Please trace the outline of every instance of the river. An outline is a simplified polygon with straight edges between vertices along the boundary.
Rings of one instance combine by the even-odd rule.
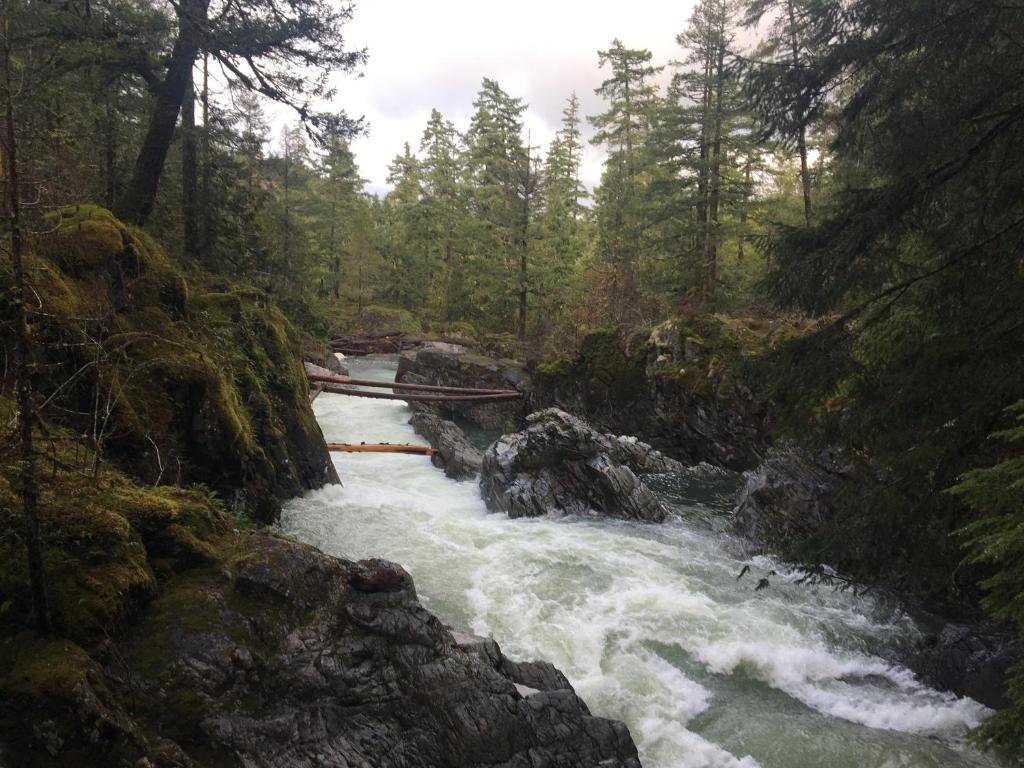
[[[798,576],[773,558],[746,558],[722,528],[737,486],[737,477],[709,467],[691,468],[684,477],[658,479],[659,492],[677,517],[660,526],[592,518],[512,519],[486,511],[475,481],[452,482],[424,456],[385,454],[334,454],[344,486],[329,486],[288,503],[282,518],[283,530],[332,554],[352,559],[381,556],[401,563],[413,575],[422,602],[450,626],[493,636],[512,659],[548,659],[563,671],[594,713],[627,722],[646,768],[865,768],[995,767],[996,762],[965,745],[964,733],[988,713],[980,704],[925,688],[906,670],[884,658],[885,650],[912,641],[921,630],[898,606],[879,598],[795,583]],[[424,443],[407,424],[410,412],[405,403],[322,394],[313,406],[328,441]],[[395,359],[375,357],[349,361],[354,376],[393,379]],[[768,589],[754,590],[761,577],[770,580]],[[736,578],[744,564],[752,569],[742,580]]]

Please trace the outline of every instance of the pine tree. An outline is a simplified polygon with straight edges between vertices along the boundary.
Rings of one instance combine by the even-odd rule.
[[[568,99],[562,114],[562,124],[549,146],[543,167],[542,182],[542,210],[539,221],[538,256],[535,271],[535,291],[544,314],[549,319],[548,326],[566,310],[573,292],[574,268],[586,249],[586,209],[582,202],[588,194],[580,179],[580,171],[582,160],[582,144],[578,97],[573,93]]]
[[[380,245],[385,261],[389,264],[391,296],[402,306],[409,309],[417,309],[427,304],[432,267],[429,241],[424,219],[422,166],[409,145],[405,143],[402,154],[397,155],[389,166],[388,182],[395,186],[385,199],[382,214],[386,215],[387,227],[386,237]]]
[[[805,72],[814,68],[820,53],[815,47],[822,40],[826,46],[828,39],[815,34],[813,16],[817,13],[831,13],[831,9],[817,4],[812,0],[749,0],[744,22],[748,26],[756,26],[766,17],[771,19],[769,36],[755,52],[752,60],[747,62],[748,86],[755,100],[762,109],[769,135],[774,132],[795,143],[800,165],[799,174],[805,221],[808,226],[813,222],[812,179],[808,156],[808,131],[824,106],[824,100],[807,99],[810,92],[798,86]]]
[[[608,309],[612,317],[621,319],[628,308],[635,308],[644,244],[645,218],[642,211],[642,193],[649,168],[648,143],[652,120],[658,102],[657,89],[652,80],[663,68],[651,66],[652,53],[644,49],[628,49],[616,38],[608,50],[599,51],[599,64],[610,68],[610,75],[595,92],[607,101],[607,111],[588,119],[596,130],[591,143],[608,147],[608,154],[600,188],[596,197],[599,247],[611,270]]]
[[[430,269],[432,291],[442,319],[455,320],[455,307],[463,303],[460,298],[453,295],[455,286],[463,284],[462,276],[455,274],[464,267],[461,250],[461,234],[465,226],[465,191],[463,182],[459,143],[460,138],[453,124],[434,109],[421,139],[423,186],[422,202],[428,247],[437,251],[436,255],[428,257],[428,263],[440,265],[438,270]]]
[[[524,174],[531,161],[522,137],[522,116],[526,108],[522,101],[507,94],[496,81],[485,78],[474,104],[475,109],[466,138],[466,169],[475,251],[468,257],[475,266],[468,289],[473,320],[496,330],[512,330],[519,293],[519,266],[525,245],[523,236]]]

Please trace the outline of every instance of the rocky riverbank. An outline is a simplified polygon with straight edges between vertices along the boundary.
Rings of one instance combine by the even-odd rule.
[[[417,416],[412,423],[436,446],[442,441],[467,447],[474,473],[479,459],[457,423],[478,431],[514,421],[517,429],[494,442],[483,454],[482,489],[490,507],[513,516],[594,510],[653,522],[665,518],[656,501],[648,498],[637,470],[608,459],[609,449],[586,437],[614,431],[637,435],[686,464],[705,462],[747,472],[731,523],[733,530],[761,551],[792,552],[795,544],[808,540],[836,521],[835,496],[843,484],[863,470],[837,451],[774,441],[768,403],[745,384],[741,372],[746,361],[801,330],[785,323],[754,328],[721,317],[670,321],[648,333],[628,334],[619,329],[605,329],[586,337],[578,356],[546,362],[528,374],[523,364],[437,350],[405,353],[401,368],[403,380],[466,386],[515,386],[525,393],[528,411],[555,405],[592,423],[575,430],[576,417],[524,416],[522,409],[505,405],[500,417],[467,409],[435,409],[429,421]],[[934,620],[935,631],[900,659],[930,685],[974,698],[990,707],[1005,707],[1007,671],[1024,657],[1024,643],[1011,628],[961,617]],[[465,470],[464,454],[447,449],[457,473]],[[917,605],[923,598],[913,593],[906,598]]]
[[[456,637],[418,602],[411,578],[396,563],[341,561],[255,526],[277,519],[282,499],[337,479],[311,407],[297,334],[263,294],[196,276],[192,288],[155,242],[95,206],[61,211],[53,243],[31,257],[43,319],[35,326],[39,355],[35,387],[60,408],[43,409],[39,513],[53,633],[41,636],[33,628],[15,463],[0,464],[0,768],[173,768],[342,765],[411,766],[640,766],[626,726],[593,716],[551,665],[514,663],[487,639]],[[8,386],[0,386],[0,423],[11,422],[14,410]],[[92,373],[66,379],[66,373],[82,367]],[[104,318],[104,325],[85,325],[83,318]]]

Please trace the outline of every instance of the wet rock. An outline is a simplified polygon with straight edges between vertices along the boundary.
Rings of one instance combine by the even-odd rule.
[[[758,543],[780,543],[803,538],[817,531],[833,514],[832,495],[839,482],[852,471],[852,466],[833,450],[827,449],[814,452],[792,446],[771,448],[763,463],[745,475],[745,484],[733,515],[733,523],[735,531]]]
[[[490,508],[505,512],[511,517],[536,516],[557,512],[568,514],[591,514],[595,512],[621,518],[658,522],[665,520],[666,512],[654,495],[637,477],[636,472],[673,471],[682,466],[635,439],[602,434],[578,418],[558,409],[548,409],[529,415],[525,431],[502,436],[485,451],[481,475],[481,486],[484,498]]]
[[[502,653],[498,644],[491,638],[464,632],[452,631],[452,636],[457,645],[463,650],[476,656],[497,670],[515,684],[536,692],[543,691],[574,690],[564,674],[550,663],[545,661],[517,662],[510,659]]]
[[[348,376],[350,373],[344,362],[345,358],[343,354],[336,352],[329,352],[325,358],[325,364],[326,368],[336,375],[343,376]]]
[[[414,413],[409,422],[418,434],[426,438],[431,446],[439,451],[431,458],[434,465],[444,468],[446,476],[458,480],[474,478],[478,475],[482,464],[482,452],[471,444],[460,427],[452,421],[443,419],[433,413],[421,412]]]
[[[396,382],[423,383],[447,386],[490,389],[520,389],[527,386],[526,375],[521,365],[515,361],[494,359],[466,351],[456,352],[434,347],[405,352],[400,356]],[[411,410],[418,413],[430,413],[450,421],[466,424],[482,430],[494,438],[504,432],[511,432],[519,428],[526,413],[523,399],[488,403],[458,402],[430,403],[410,403]]]
[[[493,640],[449,631],[417,601],[412,579],[399,565],[378,559],[356,563],[329,558],[313,548],[266,534],[241,534],[228,567],[193,571],[167,583],[159,596],[118,642],[103,673],[111,701],[133,703],[106,718],[147,736],[132,740],[119,731],[105,763],[112,766],[224,766],[311,768],[315,766],[373,766],[377,768],[536,766],[639,768],[636,749],[624,724],[593,716],[557,670],[541,662],[521,664],[507,659]],[[70,764],[81,747],[81,727],[54,730],[41,717],[18,738],[40,766]],[[82,727],[96,719],[80,706]],[[107,732],[98,732],[96,749],[102,749]],[[25,756],[20,751],[9,755],[15,765]]]
[[[1024,662],[1024,639],[1011,627],[984,625],[975,626],[950,624],[938,634],[927,637],[904,661],[923,681],[932,686],[966,696],[995,709],[1004,708],[1010,704],[1007,694],[1008,671],[1015,665]]]

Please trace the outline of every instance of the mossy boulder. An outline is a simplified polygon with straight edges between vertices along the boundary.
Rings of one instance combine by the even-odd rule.
[[[195,282],[210,288],[190,291],[184,275],[149,236],[96,206],[77,206],[50,213],[51,232],[34,238],[29,259],[41,308],[32,319],[39,354],[36,390],[53,397],[45,416],[92,440],[106,459],[144,482],[203,483],[218,492],[231,506],[264,523],[277,519],[281,499],[337,479],[310,406],[297,333],[281,312],[269,304],[261,292],[195,275]]]

